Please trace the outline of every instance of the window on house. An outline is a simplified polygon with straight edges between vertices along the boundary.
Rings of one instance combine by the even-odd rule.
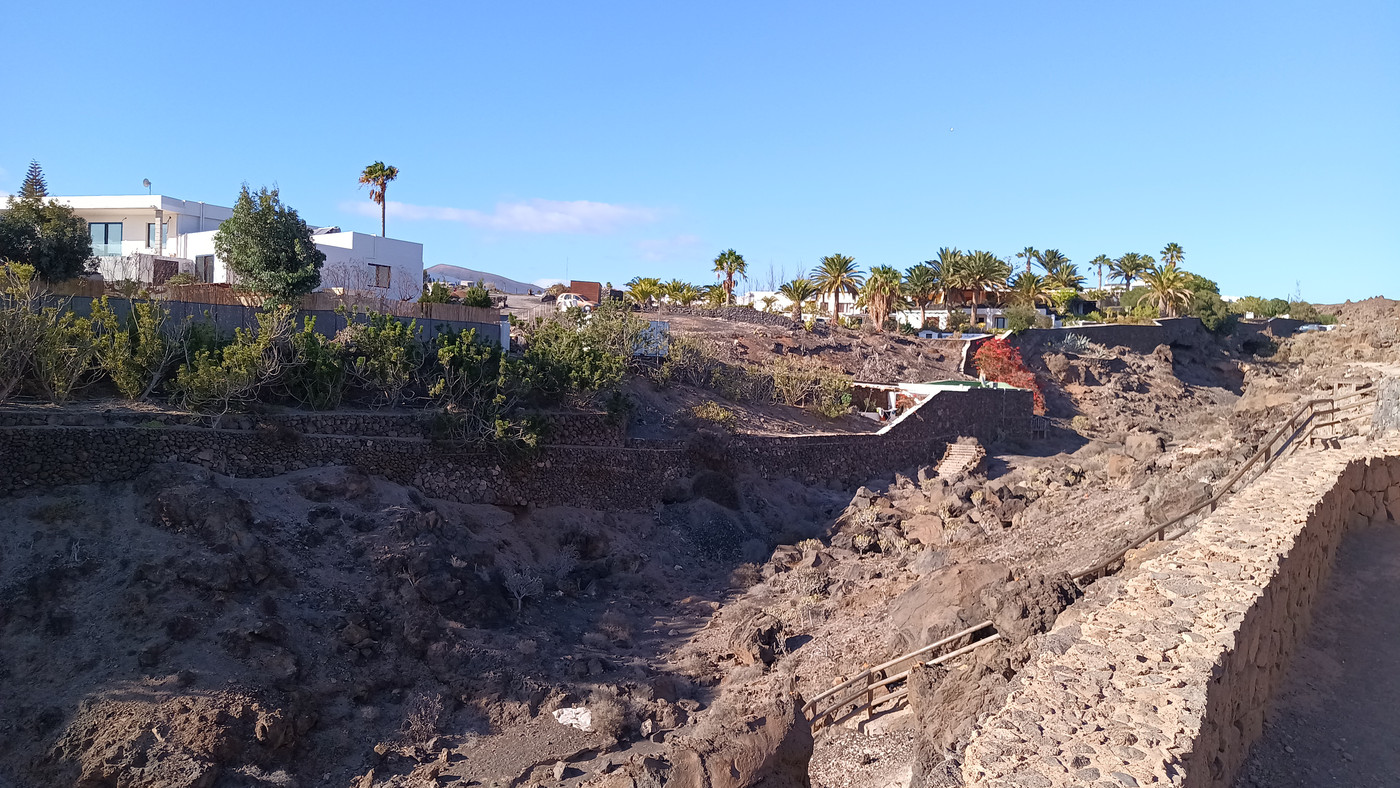
[[[378,288],[389,288],[391,285],[391,267],[386,265],[370,264],[371,271],[374,275],[374,286]]]
[[[147,231],[146,246],[153,249],[157,248],[155,230],[156,224],[152,222],[147,224]],[[161,233],[160,248],[164,248],[168,243],[168,239],[169,221],[161,223]]]
[[[995,320],[995,327],[998,329],[1006,329],[1006,317],[997,317]]]
[[[213,283],[214,255],[200,255],[195,257],[194,264],[194,275],[197,280],[204,283]]]
[[[92,256],[121,256],[122,223],[118,222],[110,223],[89,223],[92,251]]]

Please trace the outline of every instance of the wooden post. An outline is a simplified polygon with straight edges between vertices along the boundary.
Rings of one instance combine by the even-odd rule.
[[[866,720],[872,719],[873,714],[873,689],[870,689],[870,685],[874,682],[874,673],[872,672],[867,674],[866,681],[867,690],[866,693]]]

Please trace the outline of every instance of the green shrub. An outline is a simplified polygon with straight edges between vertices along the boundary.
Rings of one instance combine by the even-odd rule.
[[[1003,312],[1007,328],[1013,333],[1018,333],[1037,326],[1037,321],[1043,316],[1031,307],[1022,305],[1013,305],[1006,308]]]
[[[181,286],[195,284],[199,282],[192,274],[182,272],[174,275],[167,279],[164,284],[168,286]]]
[[[65,308],[48,307],[41,311],[43,333],[33,353],[32,362],[35,379],[49,398],[56,402],[65,402],[77,391],[92,380],[97,346],[92,320],[79,317]]]
[[[370,311],[365,322],[350,322],[340,335],[348,360],[347,373],[351,382],[375,406],[394,406],[404,401],[422,363],[424,352],[416,320],[405,323],[390,315]]]
[[[152,302],[128,302],[128,315],[124,321],[118,317],[106,296],[93,301],[91,317],[96,334],[96,362],[124,398],[132,400],[147,400],[166,378],[172,365],[183,349],[182,345],[189,331],[188,324],[175,331],[169,327],[170,310]]]
[[[952,332],[965,331],[971,324],[971,318],[969,314],[961,310],[952,310],[948,316],[946,330]]]
[[[466,289],[460,298],[462,304],[469,307],[490,308],[493,304],[490,294],[485,288],[477,286]]]
[[[690,414],[697,419],[717,425],[731,431],[737,426],[737,416],[733,411],[725,408],[710,399],[690,408]]]
[[[178,370],[172,388],[178,402],[188,409],[222,415],[230,410],[258,399],[260,393],[285,373],[292,356],[289,337],[292,332],[292,310],[287,307],[278,307],[257,314],[258,328],[254,330],[239,328],[230,344],[215,350],[202,349],[193,352],[191,359]]]
[[[0,264],[0,403],[15,394],[30,375],[34,354],[45,334],[45,323],[41,309],[39,280],[33,267],[25,264]]]
[[[290,341],[293,356],[286,384],[287,395],[302,406],[320,410],[334,409],[342,403],[347,385],[347,362],[344,346],[315,332],[316,317],[305,317],[302,329],[291,334]]]

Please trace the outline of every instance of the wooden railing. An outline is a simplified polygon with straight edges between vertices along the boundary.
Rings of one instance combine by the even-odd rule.
[[[1366,415],[1362,410],[1374,402],[1374,391],[1370,388],[1341,397],[1306,400],[1285,422],[1270,432],[1255,452],[1236,471],[1217,487],[1215,493],[1168,520],[1145,531],[1092,566],[1073,574],[1072,578],[1077,581],[1096,579],[1124,559],[1128,552],[1155,538],[1159,540],[1175,539],[1189,530],[1185,524],[1188,519],[1204,511],[1214,512],[1220,500],[1233,491],[1252,470],[1259,469],[1254,478],[1268,470],[1278,458],[1299,445],[1300,439],[1323,429],[1331,429]]]
[[[1320,430],[1336,428],[1368,414],[1364,410],[1375,402],[1374,390],[1369,388],[1346,396],[1311,399],[1305,402],[1283,423],[1270,432],[1251,457],[1220,485],[1215,494],[1165,522],[1154,526],[1091,567],[1072,575],[1075,580],[1092,579],[1122,561],[1127,552],[1154,538],[1163,539],[1176,538],[1190,529],[1183,526],[1189,518],[1205,510],[1214,511],[1218,503],[1256,468],[1262,474],[1281,456],[1298,446],[1304,436],[1329,437],[1316,435]],[[803,706],[803,713],[811,720],[814,731],[837,724],[863,712],[868,720],[877,707],[903,699],[908,695],[907,679],[915,664],[939,665],[1001,639],[1001,634],[991,632],[993,624],[988,619],[923,647],[862,671],[851,678],[815,696]],[[948,649],[935,656],[928,656],[941,649]],[[975,635],[989,633],[978,640]]]
[[[811,721],[814,730],[836,724],[863,711],[869,719],[877,706],[897,701],[907,696],[908,686],[894,686],[905,684],[910,672],[916,664],[933,665],[941,664],[1001,638],[999,634],[993,633],[979,640],[972,640],[973,636],[991,628],[993,623],[989,619],[921,648],[864,670],[853,677],[815,696],[803,706],[803,711]],[[951,649],[930,659],[928,654],[945,647]],[[970,639],[969,643],[959,646],[962,639]]]

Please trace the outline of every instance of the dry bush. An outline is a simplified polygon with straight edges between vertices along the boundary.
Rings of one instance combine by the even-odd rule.
[[[735,568],[731,573],[730,582],[732,586],[742,589],[747,589],[762,581],[762,576],[759,567],[753,563],[744,563]]]
[[[587,632],[582,635],[581,642],[586,646],[597,649],[605,649],[611,644],[607,636],[598,632]]]
[[[614,741],[621,741],[627,733],[629,720],[626,706],[615,690],[608,688],[603,688],[595,692],[587,705],[591,718],[591,726],[594,731]]]
[[[632,635],[632,625],[626,615],[615,609],[607,611],[600,619],[599,626],[601,632],[615,642],[622,643],[630,642]]]
[[[537,654],[538,650],[538,644],[536,640],[532,639],[522,639],[515,645],[518,653],[525,657],[531,657]]]
[[[409,745],[425,745],[438,734],[438,725],[443,709],[442,697],[436,692],[419,692],[406,705],[406,713],[401,728],[402,739]]]

